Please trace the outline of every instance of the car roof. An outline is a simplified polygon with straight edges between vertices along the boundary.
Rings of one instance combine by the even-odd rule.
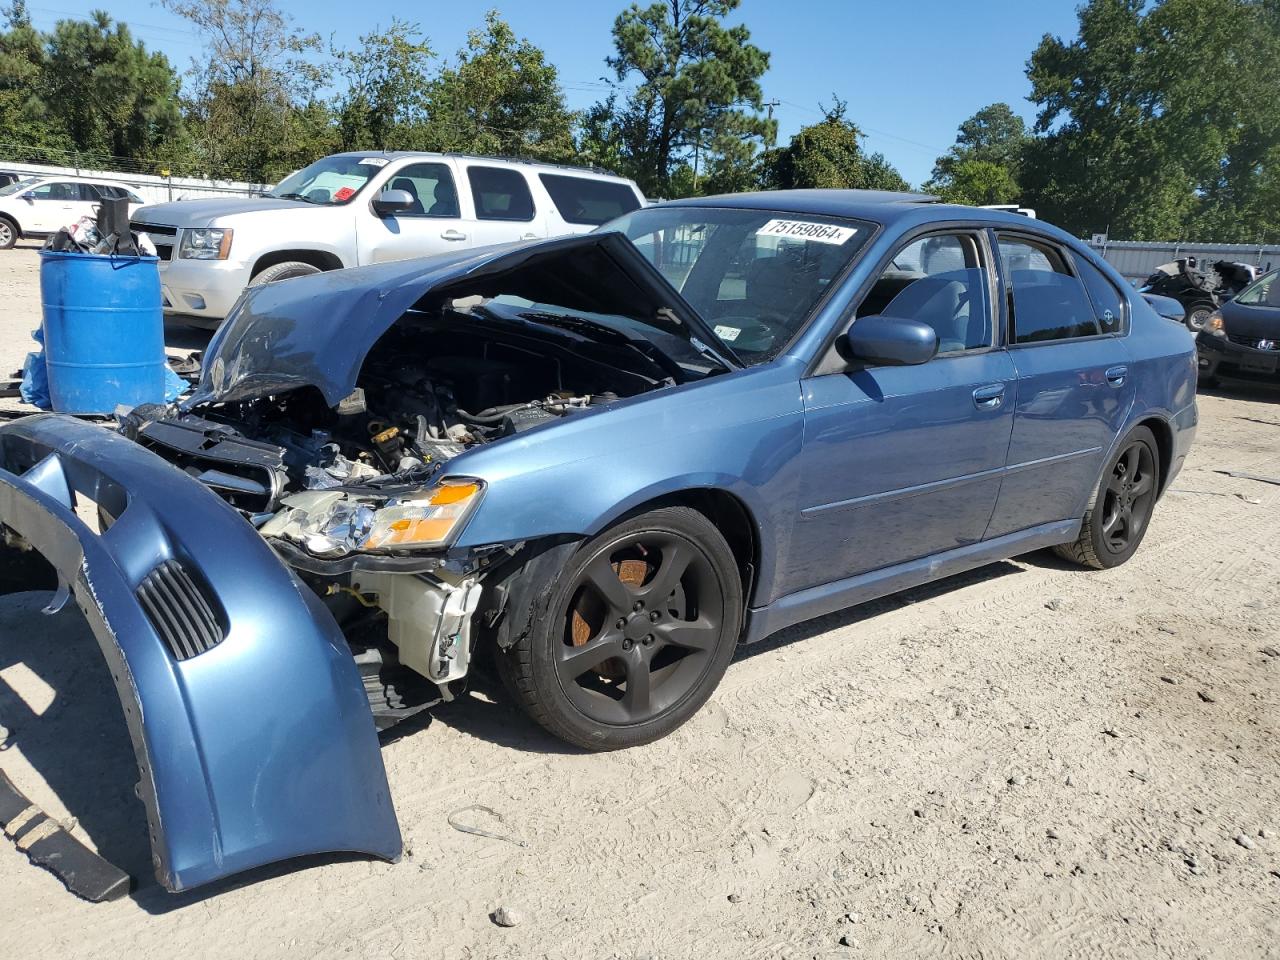
[[[540,168],[550,171],[557,170],[569,172],[580,175],[632,183],[630,179],[601,168],[585,165],[560,164],[539,160],[489,155],[471,154],[456,152],[398,151],[367,150],[369,151],[348,151],[331,155],[337,157],[364,157],[377,156],[389,161],[410,158],[482,160],[507,165]]]
[[[962,221],[1036,233],[1061,241],[1074,239],[1049,223],[1009,211],[941,202],[939,197],[927,193],[842,189],[794,189],[718,195],[665,201],[658,206],[713,207],[768,211],[798,215],[823,216],[871,221],[882,225],[907,227],[934,222]]]

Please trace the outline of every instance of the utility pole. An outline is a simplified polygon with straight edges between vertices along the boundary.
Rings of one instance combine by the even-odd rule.
[[[777,99],[764,101],[763,105],[767,110],[767,119],[772,122],[774,108],[781,105],[781,101]],[[775,146],[776,136],[771,132],[766,143],[766,147],[771,149]]]

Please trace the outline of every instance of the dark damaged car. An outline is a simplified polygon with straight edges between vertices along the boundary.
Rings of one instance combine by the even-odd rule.
[[[357,851],[393,860],[402,846],[374,729],[461,691],[477,654],[493,655],[514,699],[549,731],[580,747],[611,750],[666,735],[707,701],[739,643],[758,640],[789,624],[1032,549],[1051,547],[1090,567],[1112,567],[1132,555],[1194,436],[1196,360],[1189,332],[1164,321],[1088,248],[1054,228],[1010,214],[937,204],[924,196],[798,191],[678,202],[639,210],[593,234],[307,277],[249,290],[210,344],[198,389],[179,406],[128,411],[114,431],[61,416],[31,416],[0,429],[0,513],[7,551],[84,611],[109,665],[136,748],[158,879],[174,891],[269,862],[320,851]]]

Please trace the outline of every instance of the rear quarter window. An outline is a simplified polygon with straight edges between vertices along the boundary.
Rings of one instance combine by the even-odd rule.
[[[1115,286],[1099,269],[1082,257],[1075,255],[1074,260],[1079,275],[1094,309],[1095,316],[1102,333],[1111,334],[1122,334],[1127,332],[1128,322],[1125,300]]]
[[[639,208],[642,204],[629,184],[560,174],[540,174],[539,178],[563,220],[569,223],[587,225],[600,225]]]

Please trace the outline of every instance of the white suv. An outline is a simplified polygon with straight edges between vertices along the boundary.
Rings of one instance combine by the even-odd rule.
[[[97,208],[103,198],[128,198],[131,216],[144,201],[134,192],[118,184],[73,176],[27,176],[0,188],[0,249],[10,249],[19,238],[43,238],[75,223],[85,216],[96,216]]]
[[[135,231],[147,234],[159,250],[165,313],[200,325],[215,326],[229,311],[245,287],[339,268],[425,256],[466,247],[585,232],[645,203],[634,182],[595,170],[466,155],[371,151],[340,154],[322,159],[288,177],[264,197],[186,200],[144,207],[132,222]]]

